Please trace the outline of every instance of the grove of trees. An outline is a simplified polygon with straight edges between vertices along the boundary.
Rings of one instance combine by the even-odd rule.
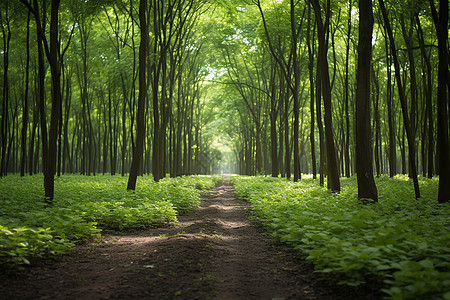
[[[421,198],[417,176],[440,177],[438,202],[450,201],[449,98],[450,90],[448,1],[420,0],[371,1],[285,0],[4,0],[0,2],[1,71],[0,176],[10,173],[31,174],[44,173],[45,199],[52,201],[54,177],[65,173],[129,175],[128,189],[135,190],[137,175],[151,173],[157,182],[168,174],[173,177],[190,174],[207,174],[217,172],[226,165],[227,171],[250,175],[267,174],[300,180],[302,174],[310,174],[333,191],[340,192],[340,176],[358,175],[359,198],[378,201],[374,176],[408,174],[414,184],[416,198]]]

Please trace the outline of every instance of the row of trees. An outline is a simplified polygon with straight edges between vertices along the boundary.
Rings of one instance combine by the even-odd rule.
[[[400,1],[395,2],[349,1],[268,1],[253,0],[242,2],[238,9],[236,22],[230,26],[220,24],[218,29],[228,37],[221,46],[223,64],[227,71],[221,80],[226,81],[230,106],[237,108],[237,112],[228,116],[241,123],[229,125],[229,132],[239,132],[235,137],[235,157],[241,173],[250,174],[262,173],[285,176],[299,181],[302,172],[320,175],[320,183],[326,175],[328,187],[335,192],[340,190],[339,176],[357,173],[361,198],[378,199],[373,174],[389,173],[391,177],[398,173],[408,172],[414,183],[416,198],[421,197],[417,177],[420,170],[424,176],[440,175],[440,187],[439,202],[449,201],[449,183],[448,112],[450,105],[448,98],[449,81],[448,76],[448,2],[442,0],[438,10],[433,1]],[[227,86],[235,87],[232,92]]]
[[[128,189],[134,189],[138,174],[151,172],[157,182],[169,172],[171,176],[212,172],[216,168],[225,148],[233,148],[237,170],[244,174],[269,174],[300,180],[302,173],[311,173],[335,192],[340,190],[340,177],[357,173],[361,198],[378,199],[373,174],[409,172],[418,199],[420,195],[417,177],[419,172],[428,177],[440,174],[440,202],[448,201],[450,192],[448,133],[449,88],[448,1],[440,1],[438,9],[433,0],[384,2],[385,1],[273,0],[198,1],[192,0],[75,0],[12,0],[1,2],[0,19],[2,42],[2,111],[0,128],[1,176],[11,172],[32,173],[44,171],[46,198],[52,200],[54,176],[66,172],[78,172],[88,175],[98,172],[130,173]]]
[[[13,172],[33,174],[42,171],[44,175],[46,200],[53,200],[54,176],[67,172],[77,172],[88,175],[109,172],[113,175],[119,172],[123,175],[130,171],[128,189],[135,189],[136,175],[151,172],[157,182],[168,173],[172,176],[196,173],[210,173],[217,162],[217,155],[210,146],[211,138],[202,137],[202,127],[209,115],[205,112],[205,81],[208,49],[200,27],[202,13],[212,7],[207,1],[184,0],[170,1],[157,0],[145,1],[126,0],[122,1],[92,0],[86,1],[11,0],[1,2],[0,13],[2,71],[1,134],[1,159],[0,176]]]

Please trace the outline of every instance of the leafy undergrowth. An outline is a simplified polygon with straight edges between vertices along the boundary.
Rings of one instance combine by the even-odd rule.
[[[414,197],[414,190],[411,182],[404,175],[393,178],[383,177],[376,179],[379,196],[379,203],[362,205],[358,200],[356,178],[341,179],[342,190],[340,194],[334,194],[318,184],[318,180],[306,178],[297,183],[290,182],[280,178],[262,177],[235,177],[231,179],[238,195],[247,199],[253,204],[256,214],[268,227],[270,232],[276,237],[286,242],[307,256],[307,260],[315,264],[316,271],[330,274],[330,278],[337,278],[339,283],[352,286],[358,286],[369,281],[384,281],[386,298],[397,299],[450,299],[450,204],[437,204],[437,179],[420,178],[422,198],[417,201]]]
[[[177,214],[186,212],[200,206],[201,190],[207,190],[214,186],[221,177],[213,176],[188,176],[177,178],[165,178],[158,183],[154,182],[151,176],[138,177],[136,192],[126,191],[127,177],[104,175],[95,176],[65,175],[55,179],[55,199],[53,205],[46,205],[43,200],[43,179],[41,175],[21,177],[14,175],[0,178],[0,269],[9,270],[19,269],[33,258],[63,253],[93,235],[98,235],[102,229],[117,230],[129,230],[175,222]]]

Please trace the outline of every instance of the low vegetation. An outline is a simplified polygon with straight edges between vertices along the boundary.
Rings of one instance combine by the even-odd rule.
[[[103,229],[112,230],[130,230],[176,222],[177,214],[184,213],[199,206],[201,191],[210,189],[221,178],[212,176],[187,176],[179,178],[165,178],[156,184],[150,176],[139,177],[136,192],[126,191],[127,177],[103,175],[97,176],[63,175],[55,180],[55,198],[52,206],[44,203],[42,188],[42,175],[20,177],[15,175],[0,178],[0,266],[7,270],[20,268],[34,258],[63,253],[93,235],[98,235]]]
[[[320,187],[317,180],[306,178],[297,183],[290,182],[280,178],[261,177],[233,177],[232,181],[238,195],[247,199],[253,204],[257,217],[264,222],[274,236],[291,245],[306,256],[308,261],[314,263],[317,272],[327,273],[338,279],[340,284],[356,286],[369,282],[381,282],[386,286],[383,290],[390,299],[450,299],[450,230],[449,205],[436,203],[438,179],[421,178],[422,198],[415,200],[412,182],[405,176],[397,176],[392,179],[385,176],[376,179],[379,195],[379,204],[358,202],[356,178],[341,179],[342,189],[340,194],[332,193],[324,187]]]

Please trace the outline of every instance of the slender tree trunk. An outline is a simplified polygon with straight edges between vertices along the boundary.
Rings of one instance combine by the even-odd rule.
[[[277,142],[277,120],[278,112],[276,94],[276,84],[275,86],[276,68],[274,63],[272,60],[271,65],[271,76],[270,85],[271,89],[270,100],[271,104],[270,113],[270,125],[271,153],[272,173],[272,177],[278,177],[279,171],[278,165],[277,150],[278,147]]]
[[[284,100],[284,124],[285,146],[285,166],[286,178],[289,179],[291,178],[291,153],[289,139],[289,89],[285,89]]]
[[[69,144],[68,129],[69,119],[71,104],[71,75],[69,72],[69,74],[66,81],[66,98],[65,113],[64,122],[63,135],[64,139],[63,152],[62,168],[62,172],[65,173],[67,166],[67,160],[70,166],[72,163],[72,159],[70,155],[69,154]]]
[[[30,16],[31,12],[28,10],[27,23],[26,48],[26,66],[25,73],[26,73],[24,98],[22,124],[22,141],[21,139],[22,144],[21,167],[21,171],[20,169],[21,176],[24,176],[26,171],[26,163],[27,141],[27,136],[29,109],[29,75],[30,53]]]
[[[382,166],[381,137],[381,128],[380,122],[381,124],[379,113],[379,87],[377,75],[372,64],[371,69],[372,73],[373,89],[374,115],[373,120],[374,118],[375,127],[374,125],[375,131],[375,158],[376,172],[378,178],[381,174],[382,170]]]
[[[137,176],[141,165],[144,147],[145,131],[145,107],[147,95],[146,76],[146,60],[148,40],[148,30],[146,20],[147,0],[140,0],[139,9],[139,13],[141,42],[139,48],[139,94],[138,99],[137,122],[137,130],[136,145],[133,153],[133,157],[131,165],[127,188],[127,190],[135,190]]]
[[[330,0],[327,1],[326,18],[325,25],[322,21],[321,8],[318,0],[311,0],[316,14],[316,22],[318,27],[319,53],[319,59],[321,67],[322,87],[324,107],[325,136],[326,142],[327,176],[328,174],[327,184],[330,189],[335,192],[339,192],[340,188],[339,171],[336,156],[333,133],[332,118],[331,91],[330,80],[328,66],[326,40],[330,15]]]
[[[127,120],[126,115],[126,105],[127,101],[123,101],[122,114],[122,140],[121,159],[121,176],[125,176],[125,170],[126,166],[125,164],[126,160],[127,144],[127,137],[128,135],[126,123]]]
[[[358,199],[371,199],[376,202],[378,201],[377,189],[375,183],[373,173],[373,166],[370,121],[370,79],[372,52],[372,44],[373,18],[372,4],[371,0],[359,0],[359,31],[358,54],[357,81],[356,110],[356,168],[358,187]]]
[[[52,178],[48,174],[48,167],[49,163],[48,156],[48,151],[49,143],[48,145],[47,126],[45,108],[45,65],[44,60],[43,37],[42,32],[44,28],[41,28],[38,4],[37,0],[33,2],[33,9],[28,3],[21,0],[24,4],[28,6],[29,10],[34,10],[33,13],[35,17],[36,23],[36,27],[38,50],[38,76],[39,100],[38,105],[40,117],[40,135],[42,143],[42,164],[44,176],[44,180],[45,196],[48,197],[49,191],[53,187],[46,184]],[[39,151],[35,151],[35,156],[34,160],[37,167]],[[45,9],[45,1],[43,4]],[[49,201],[49,198],[45,199]]]
[[[109,134],[108,132],[109,138],[109,142],[110,162],[110,172],[112,176],[115,175],[116,170],[115,169],[115,162],[113,161],[114,157],[113,150],[113,136],[112,117],[112,103],[111,92],[111,88],[109,85],[108,90],[108,122]],[[115,127],[114,130],[115,132]]]
[[[2,20],[1,28],[2,26],[3,43],[3,93],[1,131],[1,143],[2,147],[1,151],[0,172],[0,177],[7,175],[7,147],[8,141],[7,139],[9,123],[8,119],[9,101],[9,83],[8,79],[9,63],[9,56],[11,35],[10,24],[10,17],[8,14],[8,5],[7,3],[4,11],[4,17],[6,25],[6,30]],[[3,12],[1,12],[0,18],[3,14]]]
[[[349,59],[351,32],[352,28],[351,24],[352,6],[352,0],[350,0],[349,3],[347,32],[346,49],[345,79],[344,89],[345,91],[345,102],[344,106],[345,114],[345,126],[346,130],[344,146],[345,173],[345,177],[350,177],[350,156],[349,152],[350,144],[350,127],[349,104]]]
[[[36,128],[37,130],[39,120],[38,103],[36,96],[34,96],[33,113],[33,118],[31,132],[29,147],[28,162],[29,163],[28,167],[28,171],[30,176],[33,175],[34,171],[34,163],[33,165],[34,157],[34,150],[35,144]],[[38,95],[37,81],[38,81],[37,75],[36,73],[35,80],[35,84],[34,95]]]
[[[400,21],[402,32],[405,42],[409,61],[410,85],[411,102],[410,107],[410,118],[409,116],[410,124],[410,130],[411,138],[415,144],[416,131],[416,127],[415,123],[416,123],[417,97],[417,85],[415,73],[415,60],[413,50],[412,39],[412,35],[413,23],[412,21],[409,33],[407,32],[404,19],[404,15],[402,13],[400,16]],[[413,169],[412,165],[409,169],[410,173],[410,177],[412,176],[411,172]]]
[[[417,175],[417,171],[415,161],[415,147],[412,133],[411,131],[410,122],[407,111],[407,106],[405,94],[402,85],[400,69],[396,51],[395,42],[392,31],[384,4],[384,0],[379,0],[380,7],[382,12],[384,21],[389,38],[391,50],[393,57],[395,69],[395,73],[397,80],[397,85],[399,92],[403,118],[408,142],[409,154],[409,158],[411,167],[411,171],[410,173],[413,180],[415,193],[416,198],[420,198],[420,193]]]
[[[322,111],[322,107],[321,103],[322,97],[322,91],[321,87],[322,79],[322,67],[319,59],[317,60],[316,75],[316,84],[315,88],[316,92],[316,104],[317,124],[319,135],[319,149],[320,157],[319,162],[320,184],[322,187],[324,184],[324,180],[326,169],[326,157],[325,142],[323,130]]]
[[[389,155],[388,153],[389,161],[389,174],[391,178],[395,176],[397,167],[395,133],[394,123],[395,124],[393,113],[392,104],[392,85],[391,60],[391,56],[389,53],[389,41],[386,30],[385,28],[385,35],[386,41],[385,46],[386,50],[387,72],[386,100],[387,105],[388,121],[389,148]]]
[[[294,182],[297,182],[301,177],[300,171],[299,140],[299,92],[300,76],[300,72],[298,64],[297,51],[297,43],[298,37],[295,14],[295,9],[294,0],[290,0],[290,10],[291,32],[292,37],[293,57],[294,81],[293,94],[294,108],[294,135],[293,139],[294,153]]]
[[[103,110],[103,140],[102,144],[103,156],[103,175],[107,172],[108,162],[108,147],[109,149],[108,141],[108,135],[109,131],[108,131],[107,110],[106,101],[104,95],[103,98],[103,106],[102,104]]]
[[[421,50],[422,56],[424,59],[426,67],[426,81],[424,81],[425,88],[426,106],[426,117],[428,121],[428,159],[427,163],[428,171],[428,178],[432,178],[433,174],[433,170],[434,137],[433,139],[434,133],[433,127],[434,122],[433,117],[432,94],[432,85],[431,64],[430,59],[425,50],[425,44],[421,25],[419,17],[417,13],[416,19],[419,43]],[[425,119],[423,123],[426,123]],[[426,142],[422,141],[424,143]]]
[[[63,63],[61,63],[61,70],[62,84],[63,82],[61,89],[61,102],[59,114],[58,135],[57,140],[58,138],[57,147],[58,147],[57,152],[57,164],[56,169],[57,175],[59,178],[61,174],[62,154],[62,150],[63,146],[62,142],[63,124],[63,98],[64,100],[63,94],[65,90],[65,86],[66,82],[65,77],[65,69]]]
[[[57,151],[57,138],[60,116],[59,117],[61,102],[61,92],[60,71],[61,73],[59,58],[59,50],[60,46],[58,25],[59,21],[58,22],[60,0],[53,0],[51,7],[50,38],[50,48],[49,59],[52,76],[53,99],[52,104],[49,135],[48,158],[48,162],[47,173],[44,173],[45,196],[48,202],[52,202],[54,195],[54,178],[56,165]]]
[[[280,81],[279,90],[279,99],[278,97],[280,111],[279,116],[280,121],[279,124],[279,135],[278,133],[279,141],[278,159],[279,165],[279,169],[281,174],[281,178],[286,176],[286,170],[284,166],[283,152],[284,148],[284,122],[285,124],[284,115],[284,92],[285,94],[284,85],[284,79],[282,75],[283,74],[280,74],[279,81]]]
[[[311,120],[310,125],[310,136],[311,152],[312,174],[314,179],[316,179],[317,167],[316,159],[315,142],[315,135],[314,131],[315,125],[315,118],[314,107],[315,95],[314,90],[315,92],[314,83],[314,48],[313,50],[314,42],[311,36],[310,30],[311,24],[311,5],[308,1],[308,13],[307,36],[307,40],[309,63],[308,67],[309,71],[310,95],[310,116]],[[312,34],[314,35],[315,29]]]

